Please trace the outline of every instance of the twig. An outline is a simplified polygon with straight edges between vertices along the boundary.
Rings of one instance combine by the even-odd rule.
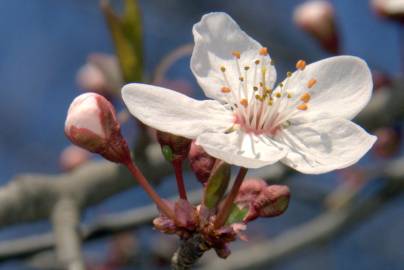
[[[57,202],[57,203],[53,209],[51,218],[56,242],[57,257],[62,264],[64,269],[73,270],[85,270],[85,265],[81,253],[81,241],[78,230],[78,226],[80,221],[78,207],[75,202],[75,201],[69,198],[64,198]]]
[[[192,268],[192,267],[205,252],[211,248],[206,244],[203,238],[200,234],[195,234],[190,238],[186,240],[182,240],[180,246],[174,254],[172,258],[172,266],[171,264],[173,270],[187,270]]]

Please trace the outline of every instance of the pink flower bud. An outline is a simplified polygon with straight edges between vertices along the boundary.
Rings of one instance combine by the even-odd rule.
[[[70,145],[63,150],[60,156],[60,167],[61,167],[63,171],[69,171],[74,169],[86,162],[90,157],[90,153],[86,150],[75,145]]]
[[[78,84],[83,90],[92,92],[96,92],[102,94],[110,94],[117,93],[123,83],[122,79],[122,75],[119,66],[118,62],[115,56],[99,53],[92,53],[88,58],[87,62],[81,67],[77,73],[76,78]]]
[[[267,183],[264,180],[260,179],[249,178],[244,180],[241,186],[237,196],[235,200],[235,204],[236,204],[241,208],[247,208],[248,212],[243,221],[250,221],[255,219],[259,216],[256,210],[253,206],[253,204],[257,198],[261,193],[267,187]]]
[[[194,141],[191,143],[191,147],[189,152],[188,157],[190,163],[191,169],[195,174],[197,178],[201,183],[205,185],[205,184],[208,180],[216,160],[215,158],[207,154],[200,146],[196,145]]]
[[[371,0],[371,4],[373,8],[376,12],[379,15],[386,18],[391,19],[397,20],[403,22],[404,20],[404,2],[401,0]]]
[[[157,139],[159,143],[161,146],[163,154],[168,161],[178,161],[183,160],[187,157],[190,147],[191,140],[188,139],[183,137],[164,132],[160,131],[157,131]]]
[[[115,111],[111,103],[102,96],[95,93],[85,93],[75,98],[69,108],[65,124],[65,134],[72,143],[85,149],[91,152],[97,153],[101,155],[105,158],[111,161],[121,163],[125,163],[130,161],[130,155],[127,143],[122,136],[120,132],[120,125],[116,117]]]
[[[338,42],[338,36],[335,22],[334,9],[332,5],[328,1],[320,0],[312,0],[304,3],[300,5],[295,9],[294,13],[293,18],[295,22],[298,27],[312,35],[319,42],[323,48],[332,53],[337,53],[339,45]]]

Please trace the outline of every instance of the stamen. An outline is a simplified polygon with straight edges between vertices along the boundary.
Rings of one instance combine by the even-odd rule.
[[[225,86],[221,88],[221,92],[223,93],[227,93],[231,92],[231,89],[229,87],[225,87]]]
[[[224,72],[226,71],[226,68],[223,66],[221,66],[220,69],[223,73]]]
[[[256,87],[255,85],[253,88],[254,91],[257,91],[258,89],[257,85]]]
[[[266,47],[262,47],[259,51],[259,54],[263,56],[269,55],[268,54],[268,49]]]
[[[300,70],[304,70],[306,66],[306,62],[303,60],[299,60],[296,64],[296,68]]]
[[[292,76],[292,72],[288,71],[287,73],[287,77],[291,77]]]
[[[257,66],[260,62],[261,61],[257,59],[256,61],[255,59],[255,63]]]
[[[239,79],[241,82],[245,80],[244,79],[241,75],[241,77],[239,77]]]
[[[233,50],[232,55],[238,59],[240,59],[240,55],[241,55],[240,51],[234,51]]]
[[[282,97],[281,96],[281,93],[278,92],[274,95],[278,98]]]
[[[244,69],[246,71],[248,71],[250,67],[249,66],[245,66]]]
[[[300,98],[300,100],[304,102],[304,103],[308,103],[310,101],[311,97],[311,96],[310,94],[306,92],[306,93],[303,94]]]
[[[245,107],[249,106],[248,105],[248,103],[247,99],[243,98],[245,99],[241,99],[240,102],[240,104]]]
[[[304,111],[308,109],[308,107],[306,103],[304,103],[299,105],[298,104],[297,109]]]
[[[290,98],[288,99],[292,98],[292,94],[291,93],[287,93],[287,98]]]
[[[307,84],[307,87],[310,88],[311,88],[316,84],[317,80],[313,79],[310,79]]]

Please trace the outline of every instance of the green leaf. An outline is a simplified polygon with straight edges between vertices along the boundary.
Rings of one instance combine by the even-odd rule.
[[[165,159],[170,162],[173,161],[173,152],[170,146],[166,145],[165,145],[161,148],[162,152],[162,153]]]
[[[229,224],[237,223],[243,221],[243,220],[248,213],[249,209],[247,208],[240,208],[235,204],[233,204],[232,207],[230,214],[226,222],[226,225],[231,225]]]
[[[207,208],[212,209],[216,207],[224,195],[229,183],[230,177],[230,165],[222,161],[218,161],[215,165],[208,180],[207,185],[205,189],[203,203]]]
[[[101,3],[101,7],[107,22],[115,47],[117,56],[123,75],[124,80],[126,83],[136,81],[142,81],[143,63],[142,31],[141,19],[139,8],[136,0],[125,0],[125,5],[122,17],[115,13],[107,0],[103,0]]]

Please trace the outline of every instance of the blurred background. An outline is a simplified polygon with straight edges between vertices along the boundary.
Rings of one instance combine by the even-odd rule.
[[[17,175],[24,173],[56,174],[69,170],[82,160],[95,157],[73,151],[71,155],[62,152],[70,145],[63,132],[67,108],[76,96],[94,86],[108,96],[114,95],[112,89],[121,83],[115,72],[114,45],[98,0],[32,1],[0,1],[0,119],[2,126],[0,133],[0,185],[5,186]],[[312,62],[338,54],[354,55],[365,59],[374,74],[375,92],[403,91],[404,45],[404,31],[402,21],[396,14],[392,16],[367,0],[333,0],[328,2],[332,9],[312,25],[303,18],[306,11],[311,19],[317,16],[305,10],[300,16],[297,10],[305,1],[258,0],[236,1],[139,0],[143,33],[143,80],[167,86],[198,98],[203,97],[189,68],[189,48],[193,41],[191,30],[194,23],[198,22],[203,14],[213,11],[224,11],[231,15],[247,33],[269,49],[280,75],[293,68],[296,61],[300,59]],[[383,177],[369,177],[369,168],[384,168],[402,156],[402,115],[393,114],[394,118],[385,120],[383,124],[363,126],[379,137],[378,145],[356,165],[345,170],[319,176],[291,175],[285,183],[291,187],[292,199],[288,211],[280,217],[251,223],[248,230],[249,243],[232,243],[232,250],[246,250],[257,243],[284,235],[317,217],[340,207],[339,203],[355,204],[378,195],[387,184]],[[263,262],[257,269],[287,269],[353,269],[357,270],[386,269],[404,269],[404,197],[400,192],[382,200],[379,206],[360,218],[356,217],[315,243],[297,249],[271,262]],[[136,229],[126,228],[94,238],[82,244],[88,269],[169,269],[168,261],[177,244],[175,237],[168,237],[154,231],[150,222]],[[21,239],[27,236],[46,234],[53,229],[48,221],[42,220],[28,223],[3,226],[0,232],[0,269],[59,269],[52,249],[20,256],[5,251],[15,239]],[[82,214],[82,222],[89,224],[108,214],[119,213],[151,203],[144,192],[137,188],[132,188],[111,197],[101,203],[86,209]],[[106,86],[98,70],[82,68],[90,60],[113,69],[114,85]],[[165,196],[175,195],[174,179],[167,175],[158,187],[158,192]],[[129,119],[123,128],[127,138],[137,138],[138,130]],[[188,189],[196,189],[200,187],[192,174],[185,174]],[[333,21],[324,36],[314,28],[326,25]],[[391,107],[386,107],[377,113],[390,115]],[[118,98],[111,97],[118,109],[123,107]],[[120,1],[112,1],[119,11],[121,5]],[[174,51],[178,53],[167,59],[167,55]]]

